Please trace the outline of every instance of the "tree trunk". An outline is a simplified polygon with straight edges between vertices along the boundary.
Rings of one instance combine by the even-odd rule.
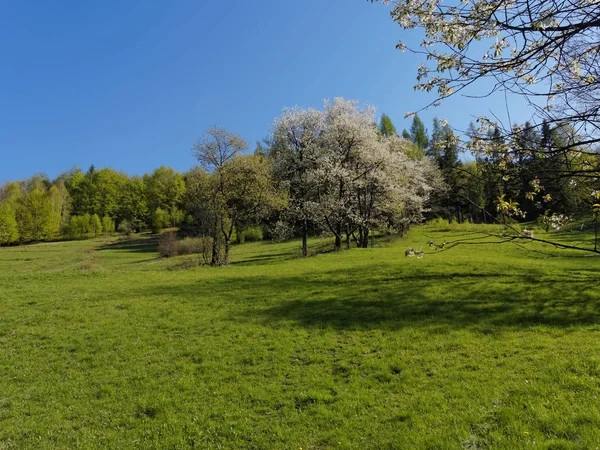
[[[308,254],[307,237],[308,232],[307,221],[308,220],[304,219],[302,227],[302,256],[307,258]]]
[[[361,248],[368,248],[369,239],[369,235],[370,231],[368,228],[364,228],[362,231],[361,236]]]
[[[224,246],[225,248],[223,261],[222,265],[228,265],[229,263],[229,257],[230,243],[230,239],[226,239],[225,242]]]
[[[351,242],[350,235],[351,237],[350,227],[351,226],[347,225],[346,232],[346,246],[347,250],[350,250],[351,248]]]
[[[211,262],[211,266],[216,266],[220,265],[220,250],[218,240],[218,233],[214,233],[213,236],[212,255]]]
[[[342,251],[341,236],[340,236],[336,234],[335,237],[335,251],[338,252]]]

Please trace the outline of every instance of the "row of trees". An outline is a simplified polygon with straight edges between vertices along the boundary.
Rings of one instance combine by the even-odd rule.
[[[472,125],[466,137],[457,136],[450,125],[437,119],[433,120],[431,136],[416,114],[409,131],[404,130],[402,134],[413,143],[415,151],[422,151],[438,168],[443,179],[445,188],[436,190],[430,201],[427,217],[442,217],[449,220],[466,221],[477,223],[493,223],[506,220],[528,221],[538,219],[547,224],[563,223],[573,216],[592,217],[600,186],[598,177],[589,176],[600,164],[600,155],[582,143],[573,128],[566,124],[554,125],[545,122],[539,131],[529,123],[513,126],[510,136],[506,136],[500,128],[492,127],[483,132]],[[381,123],[381,133],[396,131],[388,116],[383,116]],[[462,150],[467,150],[461,161],[460,155]]]
[[[25,181],[8,183],[0,189],[0,244],[9,244],[54,239],[59,237],[82,238],[118,230],[124,232],[180,226],[186,232],[212,237],[212,265],[227,264],[232,240],[251,227],[261,226],[269,229],[274,236],[282,239],[296,235],[301,236],[303,255],[308,255],[308,235],[325,232],[335,236],[335,250],[341,250],[342,244],[366,247],[374,230],[401,231],[422,218],[432,193],[444,186],[439,170],[413,143],[375,125],[375,109],[340,99],[326,103],[323,109],[287,109],[274,123],[271,135],[253,154],[248,154],[249,144],[233,133],[215,127],[209,128],[192,149],[200,164],[184,175],[164,166],[145,176],[128,176],[110,169],[96,170],[92,165],[86,173],[75,168],[51,181],[41,174]]]
[[[150,174],[131,177],[108,168],[98,171],[92,165],[86,173],[75,168],[51,181],[44,175],[39,174],[26,181],[6,183],[0,190],[0,244],[22,243],[60,238],[82,238],[115,231],[115,224],[124,232],[148,229],[159,230],[164,227],[180,225],[186,214],[181,210],[185,189],[185,176],[166,167],[160,167]]]
[[[515,126],[510,140],[495,128],[484,134],[472,128],[466,144],[475,156],[466,162],[459,158],[460,141],[448,123],[434,119],[430,136],[419,116],[414,117],[411,127],[399,136],[390,118],[384,114],[378,126],[374,125],[375,111],[351,101],[337,99],[325,104],[324,110],[289,108],[273,123],[271,136],[250,155],[248,142],[224,129],[210,128],[192,149],[200,164],[185,174],[163,166],[149,174],[131,177],[110,169],[69,170],[52,181],[40,174],[21,182],[6,183],[0,190],[0,245],[61,238],[84,238],[118,230],[126,233],[149,229],[157,232],[166,227],[181,227],[189,233],[210,236],[212,240],[212,264],[227,264],[232,240],[252,227],[263,226],[276,238],[302,237],[302,253],[308,255],[308,235],[325,232],[335,237],[335,250],[353,245],[366,248],[375,230],[401,232],[424,217],[442,217],[456,221],[493,222],[506,213],[518,220],[530,220],[539,216],[549,224],[561,224],[564,217],[588,213],[597,200],[590,193],[598,190],[597,178],[573,176],[598,166],[598,154],[591,152],[572,152],[572,145],[578,138],[570,127],[544,124],[541,134],[528,124]],[[565,152],[551,151],[556,148],[565,148]]]
[[[242,155],[249,145],[238,136],[218,128],[209,128],[205,136],[194,145],[194,152],[201,165],[188,174],[188,207],[199,231],[213,237],[212,264],[227,264],[230,244],[234,229],[239,233],[247,227],[266,221],[271,224],[274,234],[281,236],[301,235],[302,239],[302,255],[308,255],[308,237],[311,232],[327,232],[335,237],[335,250],[341,250],[343,240],[349,249],[353,240],[357,246],[366,247],[374,229],[400,230],[421,219],[431,192],[442,185],[439,173],[427,158],[415,158],[412,144],[401,137],[383,135],[375,124],[374,110],[342,99],[326,103],[323,110],[294,108],[286,110],[275,122],[266,148],[261,145],[254,155]]]
[[[472,151],[477,158],[476,167],[467,172],[481,179],[482,200],[478,206],[484,208],[486,218],[492,217],[498,208],[506,216],[524,218],[540,211],[543,222],[557,226],[563,224],[573,212],[581,211],[588,217],[592,217],[597,231],[600,212],[599,106],[600,70],[598,55],[600,32],[600,5],[595,1],[556,0],[550,3],[544,0],[474,0],[445,3],[438,0],[381,1],[392,5],[391,18],[403,30],[421,29],[422,41],[417,45],[409,46],[400,40],[396,46],[400,51],[408,50],[424,57],[416,70],[415,90],[436,93],[438,97],[422,109],[438,105],[448,97],[467,92],[478,97],[502,93],[505,97],[518,96],[531,106],[532,120],[523,125],[503,124],[494,116],[481,116],[470,132],[470,140],[463,149]],[[475,87],[479,88],[479,92],[468,91]]]

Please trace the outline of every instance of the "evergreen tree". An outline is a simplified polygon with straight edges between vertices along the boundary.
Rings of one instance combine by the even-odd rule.
[[[411,141],[421,150],[427,149],[429,142],[425,128],[423,123],[417,114],[415,114],[410,130]]]
[[[397,132],[395,127],[390,118],[387,114],[383,113],[381,118],[380,123],[379,129],[382,135],[388,137],[397,135]]]

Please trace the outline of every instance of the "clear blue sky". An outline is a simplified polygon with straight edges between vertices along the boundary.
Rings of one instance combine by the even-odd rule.
[[[46,2],[22,0],[2,3],[0,18],[0,182],[22,179],[42,171],[52,178],[75,165],[85,169],[91,164],[141,175],[163,164],[183,172],[195,165],[190,146],[207,126],[215,124],[237,132],[253,144],[267,135],[271,123],[285,106],[321,106],[325,98],[343,97],[369,103],[390,115],[399,130],[410,125],[403,113],[423,107],[431,98],[412,90],[419,58],[394,49],[398,38],[410,42],[418,39],[418,33],[407,36],[389,17],[389,8],[363,0],[165,1]],[[478,101],[455,98],[420,115],[430,129],[432,117],[446,118],[456,127],[465,128],[472,117],[493,110],[505,118],[503,98]],[[517,100],[511,100],[513,122],[525,120],[528,116]]]

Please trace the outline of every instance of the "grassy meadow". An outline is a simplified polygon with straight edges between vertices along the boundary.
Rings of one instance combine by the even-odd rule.
[[[326,253],[332,243],[327,239],[309,241],[316,256],[300,259],[300,242],[246,244],[232,248],[232,264],[226,268],[194,267],[194,256],[159,258],[151,235],[42,244],[0,249],[0,449],[352,449],[468,449],[497,448],[588,449],[600,446],[600,258],[531,244],[464,245],[419,259],[404,257],[406,248],[463,236],[468,230],[427,226],[415,228],[404,237],[380,243],[376,248]],[[591,237],[585,233],[565,231],[559,238],[576,244]]]

